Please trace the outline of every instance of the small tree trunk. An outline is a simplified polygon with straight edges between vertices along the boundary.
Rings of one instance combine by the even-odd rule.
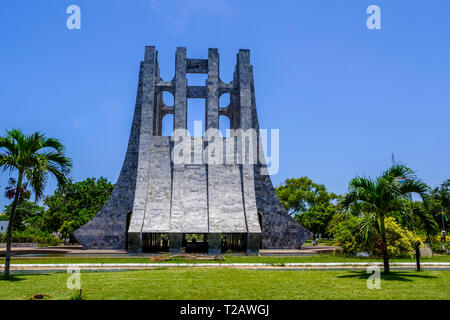
[[[8,228],[7,233],[7,242],[5,258],[5,262],[4,279],[8,280],[10,275],[10,267],[11,251],[12,233],[15,215],[16,208],[20,197],[20,192],[22,183],[23,173],[19,171],[19,176],[16,188],[16,192],[11,211]]]
[[[382,250],[383,254],[384,272],[386,273],[390,273],[389,260],[387,248],[386,234],[385,227],[384,219],[384,215],[381,215],[380,218],[380,231],[382,239],[383,245],[382,243],[383,247]]]

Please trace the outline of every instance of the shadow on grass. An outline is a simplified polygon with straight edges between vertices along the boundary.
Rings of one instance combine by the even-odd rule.
[[[3,272],[0,272],[0,283],[4,281],[5,282],[14,282],[25,281],[28,279],[25,277],[36,276],[48,276],[52,274],[50,273],[43,273],[45,272],[39,273],[17,273],[16,271],[12,271],[12,272],[9,277],[9,279],[5,279]]]
[[[388,281],[396,281],[411,282],[415,279],[435,279],[439,277],[430,275],[426,275],[420,272],[412,272],[396,271],[392,271],[387,274],[383,272],[381,274],[381,279]],[[347,275],[337,276],[337,278],[356,278],[364,280],[367,280],[371,273],[367,273],[366,271],[350,271],[351,274]]]
[[[2,274],[0,274],[0,281],[3,282],[3,281],[8,282],[17,282],[27,280],[22,276],[24,275],[17,276],[19,275],[14,275],[10,274],[9,279],[5,279],[4,275]]]

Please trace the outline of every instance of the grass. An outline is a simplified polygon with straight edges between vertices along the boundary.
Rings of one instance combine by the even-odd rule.
[[[173,299],[177,300],[190,299],[265,299],[371,299],[450,299],[450,271],[394,271],[387,275],[382,275],[381,290],[369,290],[366,285],[368,274],[364,271],[296,271],[250,270],[222,268],[218,269],[193,268],[162,269],[117,272],[81,273],[82,287],[82,299]],[[66,285],[69,275],[64,273],[49,273],[47,274],[34,274],[14,275],[10,281],[0,280],[0,299],[25,299],[38,294],[48,299],[60,299],[69,300],[77,295],[78,291],[66,289]]]
[[[58,263],[62,264],[73,263],[150,263],[154,262],[171,263],[266,263],[273,264],[296,263],[329,262],[382,262],[382,259],[362,257],[348,257],[343,255],[325,254],[319,254],[321,255],[297,257],[274,257],[242,256],[225,256],[225,260],[186,260],[178,257],[172,258],[166,257],[170,260],[162,261],[151,261],[149,257],[120,257],[116,258],[112,257],[97,258],[89,257],[67,257],[63,256],[45,257],[23,257],[17,256],[12,258],[12,264],[51,264]],[[450,255],[436,255],[431,258],[422,257],[421,262],[450,262]],[[391,259],[390,262],[415,262],[415,258],[409,259]],[[4,264],[4,258],[0,258],[0,264]]]

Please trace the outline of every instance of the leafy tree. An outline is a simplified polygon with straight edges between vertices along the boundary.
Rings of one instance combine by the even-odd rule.
[[[402,164],[395,164],[379,177],[375,179],[364,177],[356,177],[349,182],[349,191],[341,200],[339,205],[347,211],[352,204],[358,203],[361,209],[361,219],[360,228],[364,238],[375,242],[380,238],[379,249],[382,253],[384,262],[384,272],[389,273],[389,260],[386,236],[385,218],[394,213],[399,213],[407,217],[411,217],[414,213],[411,206],[411,202],[405,196],[411,193],[416,193],[424,199],[428,193],[428,188],[426,184],[419,179],[411,169]],[[404,183],[401,183],[396,179],[400,177],[404,179]]]
[[[44,203],[48,208],[39,221],[35,221],[36,224],[39,224],[49,232],[60,232],[63,238],[67,238],[71,237],[71,233],[92,219],[97,212],[102,208],[112,192],[114,185],[105,178],[101,177],[99,179],[93,178],[88,178],[84,181],[76,182],[69,180],[63,185],[59,186],[53,195],[49,196],[44,199]]]
[[[275,189],[281,202],[288,212],[301,224],[315,234],[325,234],[327,231],[327,227],[330,221],[337,210],[336,205],[332,202],[338,199],[337,195],[333,193],[329,193],[324,185],[317,184],[307,177],[295,179],[287,179],[284,184]]]
[[[5,197],[10,200],[14,198],[16,194],[17,190],[16,189],[17,183],[15,179],[13,178],[9,178],[8,186],[5,189]],[[24,199],[29,200],[31,196],[31,192],[28,188],[28,183],[24,182],[21,187],[19,195],[18,204],[22,203]]]
[[[418,234],[426,234],[428,239],[432,239],[429,236],[439,234],[439,228],[432,215],[428,212],[429,202],[429,196],[427,196],[425,202],[419,201],[412,202],[407,199],[404,199],[405,203],[405,206],[411,213],[406,215],[402,212],[398,211],[394,211],[390,212],[387,216],[394,218],[398,224],[402,227],[413,231]]]
[[[295,215],[295,220],[313,233],[314,235],[319,234],[325,235],[329,233],[327,232],[329,224],[333,217],[337,212],[337,206],[332,203],[317,203],[309,208],[305,213]]]
[[[0,138],[0,166],[3,170],[12,172],[17,171],[18,175],[15,192],[10,214],[9,225],[7,232],[7,243],[4,278],[9,279],[12,231],[14,227],[15,221],[16,209],[23,191],[23,186],[27,181],[34,192],[36,201],[42,197],[49,175],[54,176],[60,185],[65,182],[66,176],[69,172],[71,167],[71,161],[64,153],[64,148],[60,141],[56,139],[46,137],[42,134],[38,132],[30,135],[26,135],[20,130],[14,129],[6,132],[6,136]]]
[[[24,230],[28,224],[32,223],[32,221],[39,218],[44,214],[45,208],[36,204],[36,203],[25,200],[23,202],[17,205],[13,227],[14,230]],[[9,218],[11,214],[12,208],[12,203],[5,207],[5,216]]]
[[[448,223],[450,215],[450,178],[449,180],[444,181],[441,185],[433,189],[430,196],[428,203],[428,210],[433,216],[438,225],[442,228],[448,228]],[[444,212],[444,215],[441,213]]]

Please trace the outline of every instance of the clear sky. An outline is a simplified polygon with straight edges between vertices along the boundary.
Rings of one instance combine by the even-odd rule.
[[[62,139],[74,164],[72,175],[75,180],[104,176],[115,182],[120,171],[126,149],[136,96],[139,63],[143,57],[145,45],[155,45],[159,51],[159,59],[162,76],[167,81],[173,77],[176,46],[186,46],[190,58],[206,58],[208,47],[218,48],[221,55],[221,79],[231,81],[237,52],[241,48],[250,49],[255,76],[256,98],[261,128],[280,128],[280,172],[272,177],[275,186],[290,177],[307,176],[336,193],[344,193],[351,178],[358,174],[376,176],[391,164],[391,154],[412,167],[432,187],[450,177],[450,131],[448,127],[450,116],[450,0],[389,0],[302,1],[210,0],[1,0],[0,7],[0,131],[17,127],[29,133],[40,129],[48,136]],[[68,30],[66,26],[66,8],[73,3],[81,8],[81,30]],[[370,30],[366,27],[367,7],[373,3],[381,8],[381,30]],[[189,121],[203,120],[202,105],[193,103]],[[4,190],[8,174],[0,173],[0,189]],[[53,192],[55,184],[51,180],[46,194]],[[1,195],[0,208],[8,201]]]

